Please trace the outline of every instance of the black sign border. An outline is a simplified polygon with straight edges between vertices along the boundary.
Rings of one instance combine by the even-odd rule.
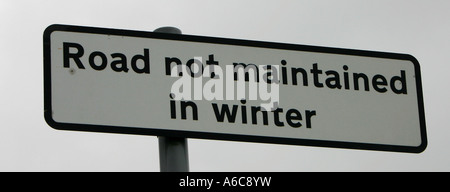
[[[43,36],[44,68],[44,117],[47,123],[53,128],[60,130],[80,131],[110,133],[145,135],[176,137],[208,139],[251,142],[282,144],[338,148],[357,149],[397,152],[420,153],[426,149],[427,145],[427,138],[421,78],[419,62],[412,55],[372,51],[337,48],[303,45],[256,41],[224,38],[160,33],[140,31],[103,28],[55,24],[47,27],[44,32]],[[183,41],[245,46],[289,50],[336,54],[394,59],[411,61],[414,65],[417,90],[417,102],[419,110],[421,141],[420,146],[407,146],[349,142],[285,138],[243,135],[189,131],[166,130],[150,128],[128,127],[111,126],[84,124],[62,123],[54,121],[52,117],[51,88],[51,51],[50,34],[55,31],[62,31],[113,35],[161,39]]]

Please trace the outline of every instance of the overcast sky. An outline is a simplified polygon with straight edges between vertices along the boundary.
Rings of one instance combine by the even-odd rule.
[[[450,129],[448,125],[450,102],[449,78],[450,64],[450,0],[421,1],[417,0],[389,0],[367,1],[356,0],[266,1],[134,1],[96,1],[92,0],[64,1],[35,1],[1,0],[0,5],[0,22],[2,26],[0,33],[0,116],[0,171],[159,171],[158,143],[156,137],[54,130],[46,124],[43,114],[43,30],[51,24],[65,24],[149,31],[164,26],[176,26],[185,34],[324,46],[411,54],[420,60],[428,139],[428,147],[423,153],[413,154],[282,145],[195,139],[189,139],[189,158],[191,171],[450,171]]]

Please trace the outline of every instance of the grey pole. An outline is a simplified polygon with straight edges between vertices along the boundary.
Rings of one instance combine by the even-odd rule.
[[[168,137],[158,136],[159,147],[160,167],[160,172],[188,172],[189,170],[188,151],[187,138],[172,137]],[[173,27],[161,27],[153,31],[155,32],[164,33],[178,34],[182,34],[181,30],[177,28]]]

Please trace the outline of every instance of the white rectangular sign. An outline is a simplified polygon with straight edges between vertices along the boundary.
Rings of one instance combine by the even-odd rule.
[[[198,138],[348,148],[419,153],[426,149],[427,142],[419,63],[412,55],[332,48],[219,38],[61,25],[51,25],[44,31],[44,64],[45,118],[48,124],[56,129]]]

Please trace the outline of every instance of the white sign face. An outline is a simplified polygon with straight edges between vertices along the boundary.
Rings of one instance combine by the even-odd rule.
[[[217,38],[85,27],[60,25],[51,25],[44,31],[44,64],[45,118],[49,125],[57,129],[199,138],[303,145],[421,153],[426,147],[427,143],[419,63],[411,55],[285,44]]]

